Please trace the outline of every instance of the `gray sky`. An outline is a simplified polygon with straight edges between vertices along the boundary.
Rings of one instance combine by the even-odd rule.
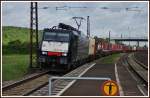
[[[77,16],[87,18],[87,16],[90,16],[91,31],[91,35],[101,37],[108,37],[108,32],[110,29],[111,33],[112,38],[113,37],[117,37],[124,36],[128,37],[129,36],[129,32],[131,32],[131,36],[135,37],[136,36],[140,37],[143,36],[147,37],[148,19],[148,3],[146,2],[59,2],[61,3],[55,2],[39,2],[38,4],[39,8],[45,7],[45,6],[50,8],[48,9],[39,9],[39,28],[41,29],[54,26],[54,25],[58,25],[59,22],[61,22],[72,25],[72,26],[76,27],[76,26],[75,22],[71,19],[73,16]],[[2,7],[2,25],[5,26],[14,26],[29,27],[30,17],[30,3],[28,2],[3,2]],[[86,19],[82,24],[81,29],[86,35]],[[64,8],[67,10],[56,10],[56,7],[62,7],[64,6],[68,6]],[[88,7],[86,8],[79,8],[69,9],[69,7]],[[127,11],[126,8],[131,8],[129,9],[133,11]],[[101,9],[105,7],[109,9]]]

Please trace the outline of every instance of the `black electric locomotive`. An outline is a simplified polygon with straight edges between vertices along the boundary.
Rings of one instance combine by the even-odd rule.
[[[75,28],[72,27],[72,26],[61,23],[59,23],[58,28],[54,28],[46,29],[43,30],[43,37],[40,45],[39,62],[41,63],[42,67],[48,67],[51,69],[61,69],[68,70],[75,67],[81,63],[82,63],[88,59],[88,57],[89,39],[80,31]]]

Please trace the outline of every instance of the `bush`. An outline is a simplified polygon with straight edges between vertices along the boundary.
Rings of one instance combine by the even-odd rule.
[[[30,50],[29,46],[30,48],[30,43],[28,42],[23,42],[22,44],[20,40],[14,40],[16,41],[12,41],[7,44],[9,45],[3,45],[2,49],[3,48],[2,52],[4,53],[2,54],[29,54],[29,48]],[[35,46],[35,43],[32,44]],[[34,50],[35,50],[35,49],[34,48]]]

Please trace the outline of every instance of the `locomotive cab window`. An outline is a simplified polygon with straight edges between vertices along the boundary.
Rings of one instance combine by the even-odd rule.
[[[67,33],[58,33],[57,36],[59,39],[59,41],[69,41],[69,34]]]
[[[64,33],[60,32],[62,33],[56,32],[44,32],[44,40],[52,41],[56,41],[67,42],[69,41],[69,33]]]
[[[56,36],[56,33],[54,32],[45,32],[44,35],[44,40],[55,40]]]

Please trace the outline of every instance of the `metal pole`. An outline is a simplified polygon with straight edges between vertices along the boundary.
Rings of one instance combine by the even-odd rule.
[[[30,63],[29,67],[32,68],[34,64],[37,66],[38,56],[38,6],[37,2],[31,2],[30,13]],[[33,46],[34,44],[33,45],[33,40],[35,40],[35,46]],[[32,54],[36,53],[36,55],[35,56]]]
[[[90,23],[89,16],[87,16],[87,37],[90,37]]]
[[[48,78],[51,80],[54,79],[59,79],[72,80],[111,80],[111,78],[105,77],[56,77],[58,76],[54,77],[56,76]]]
[[[30,9],[30,63],[29,67],[32,68],[32,55],[33,57],[32,52],[32,45],[33,39],[32,41],[33,33],[33,2],[31,2]]]
[[[38,62],[38,45],[39,47],[38,40],[38,5],[36,1],[35,3],[35,13],[36,17],[35,15],[36,21],[36,32],[35,30],[36,36],[35,35],[36,38],[36,66]]]
[[[129,34],[129,48],[130,46],[130,30],[128,26]]]
[[[51,84],[52,81],[51,80],[53,79],[49,78],[49,94],[51,97],[52,87],[52,82]]]
[[[137,41],[137,47],[139,47],[139,41]]]
[[[110,30],[109,33],[109,40],[108,49],[110,49]]]
[[[121,40],[122,38],[122,33],[121,35]],[[122,40],[120,43],[122,44]]]

